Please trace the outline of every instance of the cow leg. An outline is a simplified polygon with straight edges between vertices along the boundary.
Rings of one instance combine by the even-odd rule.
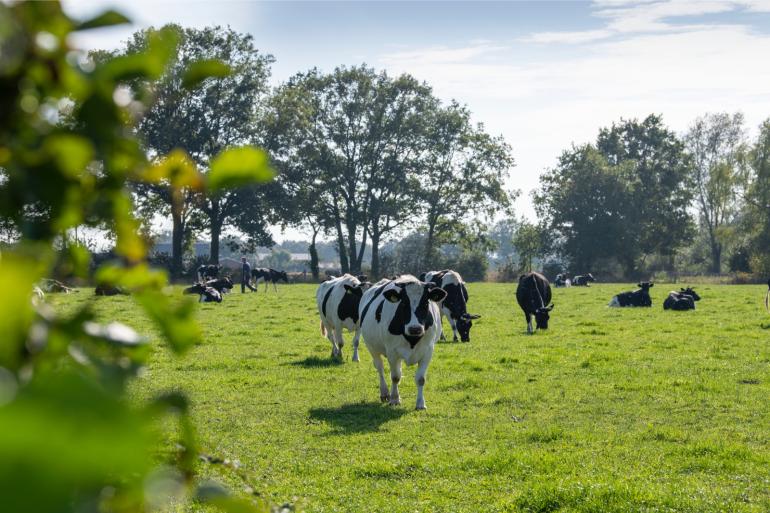
[[[449,315],[448,319],[453,332],[453,342],[457,342],[458,340],[458,335],[455,320],[450,316]]]
[[[388,388],[385,380],[384,373],[384,366],[381,354],[372,354],[373,362],[374,367],[377,369],[379,377],[380,385],[380,401],[385,402],[389,400]]]
[[[418,368],[415,374],[415,382],[417,386],[417,391],[416,410],[423,410],[427,409],[424,398],[423,389],[426,381],[427,369],[432,355],[428,355],[420,361]]]
[[[359,327],[355,332],[352,342],[353,349],[352,362],[359,362],[359,353],[358,351],[359,347],[360,331]]]
[[[440,340],[442,341],[446,341],[446,338],[444,334],[443,327],[443,322],[444,316],[443,309],[441,309],[440,314],[440,324],[439,328],[440,334]]]
[[[532,325],[531,314],[527,313],[525,313],[525,317],[527,324],[527,330],[528,334],[533,334],[534,330]]]
[[[334,332],[335,340],[337,348],[337,357],[341,359],[343,358],[342,350],[344,345],[343,328],[340,326],[339,328],[335,328]]]
[[[277,282],[275,281],[273,281],[274,290],[277,294]]]
[[[331,357],[334,358],[337,356],[338,351],[335,336],[335,330],[333,326],[329,324],[325,323],[324,324],[327,339],[330,341],[332,348]]]
[[[389,405],[398,405],[401,403],[400,398],[400,394],[398,386],[400,382],[402,374],[401,367],[401,359],[398,357],[391,357],[393,358],[388,358],[389,362],[392,386],[391,384],[390,400]]]

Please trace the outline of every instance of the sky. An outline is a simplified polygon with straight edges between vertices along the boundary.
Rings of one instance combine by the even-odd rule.
[[[83,49],[116,49],[137,29],[173,22],[194,27],[221,25],[254,35],[257,48],[276,57],[271,79],[276,85],[298,72],[315,67],[328,72],[340,65],[366,64],[394,75],[408,73],[432,86],[435,94],[446,101],[454,99],[468,106],[476,122],[483,123],[489,133],[503,136],[513,149],[516,166],[511,171],[508,186],[523,191],[516,208],[520,214],[534,220],[530,194],[542,173],[555,165],[561,152],[571,146],[595,141],[599,129],[622,119],[642,118],[652,113],[662,115],[667,126],[682,134],[697,117],[709,112],[742,111],[751,135],[770,112],[770,0],[619,0],[522,2],[445,1],[284,1],[262,2],[228,1],[64,0],[65,11],[81,19],[107,8],[118,9],[134,21],[132,25],[81,33],[72,42]]]

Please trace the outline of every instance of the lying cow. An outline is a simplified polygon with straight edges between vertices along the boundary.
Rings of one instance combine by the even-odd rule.
[[[637,285],[641,288],[634,291],[629,291],[620,293],[613,297],[608,306],[613,307],[652,307],[652,302],[649,293],[649,289],[655,285],[649,282],[642,282]]]
[[[536,272],[530,272],[520,276],[516,294],[517,301],[524,313],[527,324],[527,332],[531,335],[534,331],[531,318],[534,316],[536,321],[536,327],[543,330],[548,329],[548,323],[551,312],[555,306],[551,303],[551,290],[549,281],[541,274]]]
[[[41,279],[37,286],[44,292],[47,293],[63,293],[68,294],[72,292],[77,292],[77,290],[73,288],[69,287],[65,285],[61,282],[57,280],[53,279]]]
[[[96,286],[94,292],[96,296],[103,296],[126,295],[130,293],[122,287],[109,284],[101,283]]]
[[[663,304],[664,310],[675,310],[679,311],[690,310],[695,310],[695,302],[701,299],[699,295],[691,288],[680,288],[680,292],[671,291]]]
[[[459,273],[452,270],[444,270],[440,271],[433,271],[421,274],[420,281],[432,282],[446,292],[446,297],[441,304],[442,323],[445,316],[448,320],[453,332],[453,341],[458,341],[458,332],[462,342],[470,342],[469,335],[473,320],[480,318],[480,315],[471,314],[467,313],[467,302],[469,298],[466,286]],[[446,340],[441,326],[441,340]]]
[[[221,294],[225,293],[229,293],[233,287],[233,283],[230,277],[224,277],[205,282],[205,286],[214,288]]]
[[[400,395],[398,385],[401,379],[401,362],[405,361],[408,366],[418,364],[415,379],[417,390],[416,409],[421,410],[426,409],[423,391],[428,366],[433,354],[434,346],[440,335],[441,312],[438,305],[446,296],[446,292],[431,282],[425,283],[410,275],[404,275],[393,281],[385,279],[377,283],[364,294],[362,302],[361,323],[361,331],[367,348],[372,356],[374,365],[378,372],[380,384],[380,399],[392,405],[400,405]],[[388,359],[392,386],[389,394],[384,375],[383,355]]]
[[[222,294],[215,288],[202,283],[197,283],[194,285],[183,290],[183,294],[199,294],[199,302],[213,302],[222,303]]]
[[[359,362],[358,350],[360,335],[359,312],[359,304],[365,290],[371,285],[367,282],[362,282],[352,275],[346,274],[338,278],[333,278],[320,284],[316,296],[320,320],[321,333],[328,338],[332,346],[332,358],[342,358],[342,349],[344,345],[343,330],[354,331],[352,361]]]
[[[222,268],[222,266],[211,264],[207,265],[202,265],[198,268],[197,272],[198,278],[198,282],[204,282],[209,280],[218,278],[219,273]]]
[[[275,291],[277,292],[277,282],[281,280],[288,284],[288,277],[286,271],[278,271],[271,268],[256,268],[251,271],[252,278],[258,286],[261,281],[265,281],[265,293],[268,289],[268,282],[272,282]]]
[[[572,280],[571,284],[574,286],[589,286],[589,282],[594,282],[596,281],[592,274],[589,273],[585,275],[576,275]]]
[[[554,283],[555,287],[559,288],[566,287],[570,287],[571,285],[571,281],[567,276],[567,274],[557,274],[555,279],[553,283]]]

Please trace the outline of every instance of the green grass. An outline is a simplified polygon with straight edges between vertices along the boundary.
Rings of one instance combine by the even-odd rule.
[[[515,284],[470,284],[470,310],[483,316],[473,324],[472,343],[439,343],[430,367],[425,392],[428,411],[415,411],[414,367],[405,369],[400,407],[380,405],[377,376],[362,342],[360,364],[350,362],[349,335],[343,364],[329,360],[330,344],[319,334],[314,285],[282,286],[279,293],[231,294],[220,304],[199,305],[205,342],[179,360],[158,346],[145,375],[132,390],[137,397],[148,397],[159,390],[181,387],[190,393],[203,452],[217,458],[240,462],[238,467],[201,462],[200,473],[224,481],[235,490],[250,489],[273,504],[292,503],[308,511],[404,512],[425,511],[565,511],[596,512],[661,511],[770,512],[770,316],[763,310],[764,286],[696,286],[702,298],[695,312],[664,312],[661,305],[669,286],[654,287],[652,309],[612,309],[605,306],[612,295],[632,285],[604,284],[585,288],[555,289],[550,329],[530,337],[514,296]],[[97,299],[98,313],[153,334],[151,327],[128,296]],[[80,293],[52,299],[62,310],[92,299],[87,288]]]

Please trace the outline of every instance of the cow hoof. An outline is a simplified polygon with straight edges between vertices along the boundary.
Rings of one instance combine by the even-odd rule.
[[[380,398],[381,402],[388,402],[389,400],[389,395],[385,394],[387,395],[381,395]]]
[[[415,410],[419,411],[422,410],[427,410],[427,406],[425,404],[419,405],[420,404],[416,405]]]
[[[459,341],[458,338],[454,337],[453,340],[453,342],[457,342]]]
[[[356,355],[357,356],[353,356],[352,361],[358,363],[360,360],[358,356]]]
[[[392,399],[389,401],[389,405],[392,406],[396,406],[401,404],[400,397],[398,398]]]

